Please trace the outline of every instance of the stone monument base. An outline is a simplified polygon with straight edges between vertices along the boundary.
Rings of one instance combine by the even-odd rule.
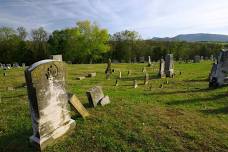
[[[42,150],[48,145],[52,143],[58,138],[62,136],[67,133],[75,127],[75,120],[71,119],[68,123],[56,129],[56,130],[49,134],[39,138],[39,137],[34,136],[34,135],[29,138],[31,144],[37,148],[37,149]]]

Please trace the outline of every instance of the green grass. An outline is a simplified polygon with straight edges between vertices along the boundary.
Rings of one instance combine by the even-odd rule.
[[[143,77],[142,68],[147,64],[113,64],[112,66],[116,71],[112,76],[111,80],[106,80],[104,72],[106,64],[86,65],[67,65],[67,90],[77,95],[77,96],[85,106],[88,102],[85,93],[88,89],[96,85],[102,86],[105,94],[110,96],[111,104],[104,107],[90,108],[86,107],[91,116],[85,120],[81,119],[72,109],[72,118],[76,120],[76,128],[72,132],[70,136],[58,141],[53,145],[47,147],[45,151],[78,151],[156,151],[228,151],[228,87],[223,87],[216,89],[208,89],[208,76],[211,66],[211,62],[202,62],[204,63],[188,64],[175,64],[176,75],[174,79],[168,79],[169,84],[164,84],[164,88],[158,88],[167,79],[157,79],[158,63],[147,69],[150,76],[150,83],[146,86],[143,85]],[[23,83],[25,83],[23,69],[13,69],[7,71],[7,76],[3,77],[3,71],[0,71],[0,94],[1,98],[0,107],[0,151],[12,151],[16,152],[29,151],[35,150],[29,146],[28,137],[32,135],[32,128],[28,105],[27,90],[23,87]],[[97,72],[96,78],[89,78],[80,81],[75,79],[78,76],[84,75],[90,72]],[[114,87],[115,81],[118,76],[118,70],[122,71],[122,78],[119,82],[119,87]],[[138,81],[139,87],[135,89],[132,86],[134,78]],[[15,91],[6,91],[9,86],[15,87]],[[131,76],[127,76],[128,69],[132,72]],[[181,70],[182,74],[178,75]]]

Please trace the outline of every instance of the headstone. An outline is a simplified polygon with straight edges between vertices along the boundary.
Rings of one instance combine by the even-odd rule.
[[[137,58],[135,56],[133,60],[134,60],[134,63],[137,63]]]
[[[8,69],[11,69],[11,64],[6,64],[6,68]]]
[[[119,61],[114,59],[113,62],[114,63],[119,63]]]
[[[35,63],[25,70],[25,75],[28,92],[28,96],[30,105],[30,111],[32,120],[33,132],[33,136],[30,137],[30,141],[37,146],[41,150],[50,144],[58,138],[62,136],[70,130],[75,127],[75,121],[71,119],[68,109],[68,96],[65,89],[65,70],[64,63],[60,61],[52,60],[43,60]]]
[[[88,77],[95,77],[96,76],[96,72],[92,72],[94,73],[90,73],[89,72]]]
[[[174,67],[173,54],[167,54],[165,58],[165,71],[166,77],[174,77]]]
[[[62,59],[62,55],[60,54],[56,55],[51,55],[51,58],[52,60],[63,61]]]
[[[107,63],[107,67],[105,71],[106,75],[106,79],[108,79],[109,80],[112,72],[111,67],[111,59],[109,58]]]
[[[152,65],[150,56],[148,56],[148,67],[150,67]]]
[[[159,75],[161,78],[165,77],[165,63],[164,59],[161,59],[160,62]]]
[[[131,71],[129,69],[127,75],[130,76],[131,75]]]
[[[24,63],[22,63],[22,67],[25,69],[26,68],[26,64]]]
[[[118,79],[116,79],[115,84],[115,86],[118,86]]]
[[[79,76],[81,77],[77,77],[76,80],[82,80],[86,78],[85,76]]]
[[[4,68],[2,63],[0,63],[0,68]]]
[[[119,72],[119,79],[123,78],[122,77],[122,74],[120,70]]]
[[[144,77],[144,85],[147,85],[149,81],[149,74],[147,72]]]
[[[139,58],[140,62],[141,63],[145,63],[145,57],[143,56]]]
[[[110,101],[109,96],[106,96],[102,98],[100,102],[102,106],[104,106],[110,103]]]
[[[212,67],[211,72],[209,76],[209,87],[216,87],[221,86],[225,84],[228,84],[228,50],[224,49],[222,50],[221,50],[219,54],[217,63],[214,63]]]
[[[101,86],[96,86],[92,88],[86,92],[88,100],[89,100],[89,104],[93,106],[94,107],[98,106],[97,105],[104,96],[104,94],[102,90]]]
[[[146,67],[143,67],[142,71],[143,73],[147,72]]]
[[[200,59],[201,60],[199,55],[196,55],[194,58],[194,63],[200,63]]]
[[[214,61],[214,56],[212,54],[210,57],[211,62],[212,61]]]
[[[133,83],[133,87],[136,88],[138,87],[137,80],[134,80]]]
[[[85,108],[81,103],[79,99],[74,95],[69,95],[69,103],[73,106],[75,111],[77,112],[84,118],[89,116],[89,114],[87,110]]]
[[[204,60],[204,56],[201,56],[200,59],[202,62]]]

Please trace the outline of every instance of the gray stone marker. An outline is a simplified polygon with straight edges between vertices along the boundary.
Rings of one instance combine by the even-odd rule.
[[[109,97],[108,96],[104,96],[104,94],[102,90],[102,87],[100,86],[96,86],[92,88],[86,92],[87,97],[90,105],[94,107],[96,107],[99,103],[103,106],[109,103],[110,103]]]
[[[109,80],[111,76],[112,72],[111,67],[111,59],[109,57],[107,64],[106,70],[105,71],[106,75],[106,79],[108,79]]]
[[[24,63],[22,63],[22,68],[26,69],[24,68],[26,68],[26,64]]]
[[[93,106],[94,107],[96,107],[100,100],[104,97],[104,92],[103,94],[102,87],[100,86],[96,86],[92,88],[86,92],[87,97],[89,101],[89,104]]]
[[[174,67],[173,54],[167,54],[165,58],[165,71],[166,77],[174,77]]]
[[[138,87],[137,80],[134,80],[133,83],[133,87],[136,88]]]
[[[100,102],[102,106],[104,106],[110,103],[110,101],[109,96],[106,96],[102,98]]]
[[[140,63],[145,63],[145,57],[143,56],[139,58]]]
[[[53,60],[62,61],[62,55],[60,54],[56,55],[51,55],[51,59]]]
[[[94,73],[90,73],[89,72],[88,77],[96,77],[96,72],[92,72]]]
[[[200,59],[202,62],[204,60],[204,56],[201,56]]]
[[[194,57],[194,63],[200,63],[201,58],[199,57],[201,56],[197,55],[195,56]]]
[[[150,56],[148,56],[148,66],[149,68],[152,64]]]
[[[227,50],[223,49],[224,50],[221,50],[219,54],[217,63],[214,63],[212,67],[211,72],[209,76],[209,87],[216,87],[221,86],[228,83],[228,48]]]
[[[165,63],[164,59],[161,59],[160,62],[159,75],[161,78],[165,77],[165,70],[164,72],[165,68]]]
[[[119,79],[123,78],[122,77],[122,74],[120,70],[119,72]]]
[[[147,85],[149,82],[149,74],[147,72],[144,77],[144,85]]]
[[[65,89],[65,70],[64,63],[60,61],[52,60],[43,60],[35,63],[25,70],[25,75],[28,93],[29,102],[30,106],[30,110],[32,121],[33,132],[33,136],[30,137],[30,141],[40,149],[44,149],[48,145],[52,143],[53,141],[67,133],[70,130],[75,127],[75,121],[71,119],[68,109],[68,96]]]

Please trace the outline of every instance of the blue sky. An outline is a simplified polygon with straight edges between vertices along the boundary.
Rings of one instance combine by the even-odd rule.
[[[30,30],[41,26],[50,32],[56,29],[61,29],[75,26],[76,21],[83,20],[90,20],[96,23],[103,28],[107,28],[111,34],[117,32],[127,29],[130,30],[134,30],[140,33],[143,38],[174,36],[178,34],[197,33],[205,33],[228,34],[228,0],[0,0],[0,26],[9,26],[14,27],[23,26]]]

